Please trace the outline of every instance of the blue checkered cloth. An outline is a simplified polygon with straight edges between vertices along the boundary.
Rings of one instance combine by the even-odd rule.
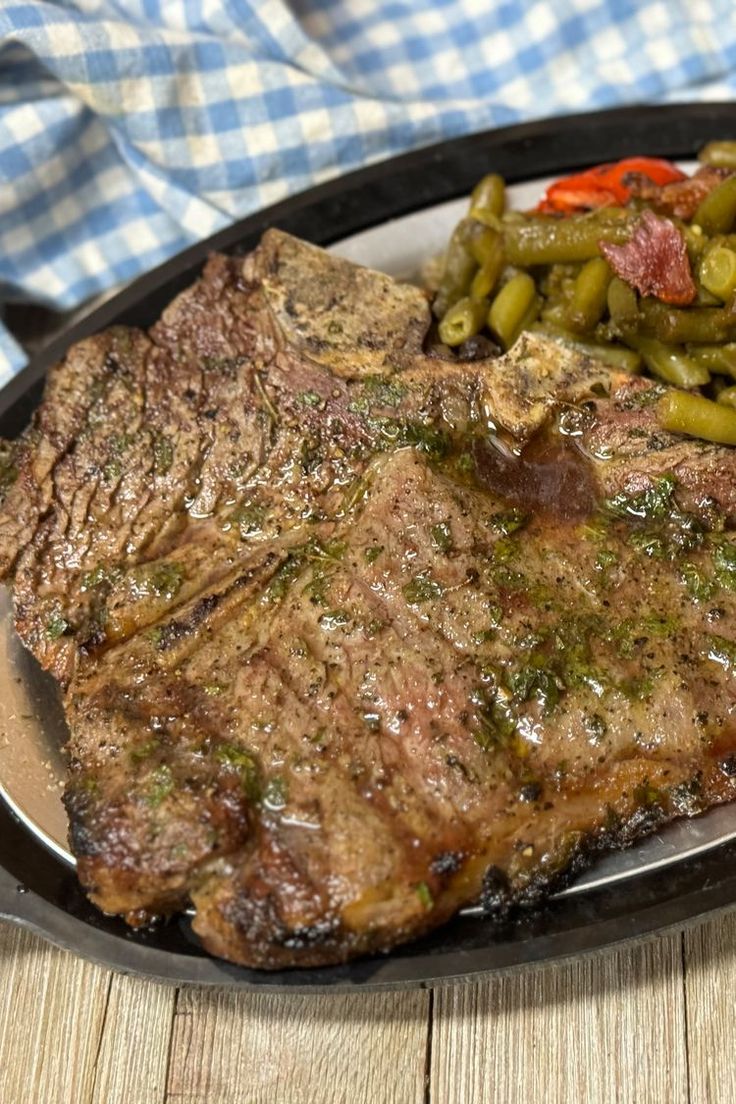
[[[732,0],[292,0],[41,0],[0,2],[0,300],[32,300],[63,310],[130,278],[251,211],[340,173],[440,139],[532,117],[642,101],[730,98],[736,88],[736,22]],[[0,384],[24,363],[23,352],[0,326]]]

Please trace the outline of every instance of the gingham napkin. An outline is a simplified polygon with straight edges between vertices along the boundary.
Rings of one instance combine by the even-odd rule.
[[[103,0],[0,2],[0,299],[32,299],[63,310],[144,271],[189,244],[257,208],[337,174],[443,138],[527,118],[631,102],[728,98],[736,88],[736,23],[733,0],[297,0]],[[25,357],[8,333],[0,328],[0,385],[22,366]]]

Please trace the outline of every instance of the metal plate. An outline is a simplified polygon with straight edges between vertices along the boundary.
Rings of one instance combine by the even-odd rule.
[[[0,912],[32,925],[66,943],[49,919],[58,903],[58,887],[49,891],[49,872],[66,887],[65,912],[83,925],[67,943],[102,960],[174,979],[295,986],[424,983],[460,973],[465,974],[610,942],[617,923],[603,939],[601,929],[615,920],[600,903],[622,895],[632,904],[670,872],[668,889],[685,883],[697,902],[690,873],[719,858],[736,838],[736,805],[714,810],[697,820],[677,823],[629,851],[607,857],[565,889],[548,908],[500,930],[470,911],[435,936],[381,959],[339,968],[260,975],[216,962],[201,953],[185,918],[160,930],[133,935],[118,921],[102,917],[86,903],[75,883],[66,841],[66,819],[61,802],[65,727],[55,686],[21,646],[10,625],[8,592],[0,593],[0,789],[6,808],[0,810],[0,862],[16,872],[18,854],[9,857],[7,841],[11,835],[22,841],[21,850],[35,857],[33,873],[46,875],[25,880],[41,897],[11,889],[0,868]],[[36,382],[69,343],[114,321],[148,325],[171,297],[195,277],[202,258],[211,247],[239,251],[250,247],[266,225],[277,224],[323,244],[329,227],[335,253],[409,279],[433,251],[442,248],[466,201],[445,199],[448,192],[463,193],[492,164],[511,179],[527,178],[512,189],[514,206],[531,206],[545,186],[543,176],[597,160],[643,151],[668,156],[687,155],[708,138],[728,132],[730,104],[616,112],[514,128],[435,147],[356,174],[301,196],[251,219],[175,259],[100,308],[42,354],[0,397],[2,431],[9,435],[21,428],[40,393]],[[660,914],[628,909],[624,926],[647,931],[668,919],[664,900]],[[430,965],[419,966],[415,951],[431,945]],[[540,943],[555,935],[560,945],[540,955]],[[671,913],[682,912],[687,895],[669,901]],[[580,909],[591,921],[577,930],[574,917]],[[142,964],[131,951],[133,945],[146,952]],[[591,138],[581,145],[574,139],[583,133]],[[550,908],[557,911],[556,924],[550,924]],[[595,146],[606,133],[605,151]],[[179,962],[183,940],[186,966]],[[474,925],[472,940],[466,926]]]

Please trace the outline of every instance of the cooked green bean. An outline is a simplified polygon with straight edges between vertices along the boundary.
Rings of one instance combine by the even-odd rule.
[[[703,284],[696,280],[697,293],[693,305],[707,307],[720,307],[723,301],[719,298],[707,290]]]
[[[736,315],[724,308],[705,307],[675,308],[653,299],[644,299],[639,302],[643,332],[667,344],[683,344],[688,343],[707,344],[736,338]]]
[[[736,386],[729,386],[720,391],[717,397],[717,403],[733,408],[736,408]]]
[[[698,159],[702,162],[716,167],[736,169],[736,141],[712,141],[702,148],[698,155]]]
[[[475,300],[469,297],[464,297],[451,306],[439,323],[439,335],[442,342],[451,347],[457,346],[477,334],[484,324],[488,313],[489,305],[488,300]]]
[[[635,327],[639,318],[639,312],[637,295],[634,289],[618,277],[613,277],[608,287],[607,294],[607,305],[612,319],[619,327],[630,328]]]
[[[733,226],[736,219],[736,175],[726,178],[702,201],[696,210],[692,220],[694,225],[700,226],[705,233],[710,235],[728,232]]]
[[[666,392],[658,402],[656,408],[657,417],[661,426],[668,431],[685,434],[726,445],[736,445],[736,411],[721,403],[717,403],[698,395],[673,389]]]
[[[552,326],[562,329],[566,329],[568,324],[568,312],[567,304],[564,300],[553,302],[543,299],[540,311],[540,317],[544,323],[548,323]]]
[[[466,245],[478,265],[482,265],[498,251],[499,246],[503,248],[503,241],[499,232],[475,220],[468,220],[469,224],[466,231]]]
[[[470,215],[483,221],[487,214],[499,219],[505,210],[505,181],[499,174],[488,174],[481,179],[473,190],[471,197]]]
[[[545,322],[535,322],[530,328],[534,331],[545,335],[585,355],[606,363],[613,367],[635,375],[641,368],[642,359],[639,353],[634,350],[620,346],[592,341],[581,340],[579,336],[551,323]]]
[[[508,262],[522,267],[589,260],[600,255],[599,242],[603,240],[621,244],[628,240],[630,229],[630,215],[626,212],[623,217],[586,216],[558,219],[530,217],[526,221],[504,226],[505,249]]]
[[[608,287],[613,275],[607,262],[601,257],[594,257],[583,266],[575,281],[568,309],[568,320],[571,329],[582,333],[592,330],[600,320],[606,307]]]
[[[470,297],[477,300],[489,298],[497,284],[505,263],[503,239],[500,234],[494,232],[492,246],[487,249],[485,257],[470,286]]]
[[[625,339],[630,346],[640,353],[646,365],[653,374],[676,387],[689,388],[700,386],[709,383],[710,375],[706,368],[689,357],[683,350],[664,345],[652,338],[628,335]]]
[[[673,220],[680,230],[685,240],[689,260],[692,266],[697,264],[704,251],[708,246],[710,239],[704,234],[700,226],[692,226],[679,220],[673,219]]]
[[[442,318],[450,307],[461,298],[466,295],[477,268],[477,263],[468,246],[468,239],[470,231],[469,220],[463,220],[456,227],[450,240],[446,253],[443,271],[438,290],[433,303],[433,310],[437,318]]]
[[[713,295],[725,303],[736,289],[736,252],[722,245],[716,244],[706,252],[701,261],[699,271],[699,279],[703,286]]]
[[[724,375],[729,375],[736,380],[736,344],[730,343],[702,345],[689,345],[687,351],[689,356],[706,367],[711,372]]]
[[[534,281],[529,274],[523,272],[515,275],[501,288],[492,302],[488,316],[488,325],[494,335],[498,338],[505,349],[510,349],[524,325],[529,325],[538,312],[540,304]]]

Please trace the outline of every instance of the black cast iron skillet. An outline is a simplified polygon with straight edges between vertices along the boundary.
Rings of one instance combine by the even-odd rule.
[[[177,983],[213,984],[296,992],[426,986],[582,953],[684,923],[736,904],[736,841],[668,867],[570,897],[552,900],[541,909],[524,912],[500,926],[478,916],[461,916],[429,936],[385,955],[337,967],[269,972],[248,970],[211,958],[202,951],[185,916],[148,931],[133,932],[117,919],[103,916],[84,898],[73,871],[29,833],[0,800],[0,916],[20,924],[69,949],[109,966]],[[0,394],[0,436],[12,437],[22,429],[40,398],[45,372],[76,341],[115,322],[145,327],[154,321],[169,301],[195,279],[207,254],[214,250],[239,253],[252,249],[265,229],[275,225],[323,246],[383,222],[467,193],[478,178],[492,169],[512,183],[555,174],[635,154],[687,159],[710,139],[736,136],[736,108],[729,103],[630,108],[520,125],[446,142],[361,170],[270,207],[191,248],[139,280],[50,343]]]

